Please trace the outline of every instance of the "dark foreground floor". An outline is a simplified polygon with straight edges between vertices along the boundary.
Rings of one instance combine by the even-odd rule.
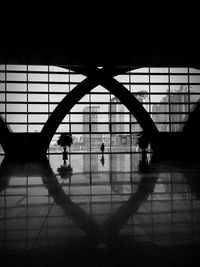
[[[3,160],[0,169],[0,258],[1,266],[125,266],[200,266],[200,162],[141,162],[139,157],[135,155],[122,155],[105,155],[103,163],[100,155],[91,156],[86,155],[72,156],[65,166],[61,162],[63,158],[56,156],[42,162],[20,163]]]

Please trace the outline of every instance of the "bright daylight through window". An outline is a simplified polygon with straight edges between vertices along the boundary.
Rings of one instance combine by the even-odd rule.
[[[83,75],[63,67],[48,66],[12,65],[0,65],[0,115],[13,132],[40,132],[48,118],[62,99],[87,77]],[[137,152],[138,151],[136,140],[139,134],[142,130],[139,124],[123,103],[122,103],[106,89],[100,85],[98,85],[81,99],[78,103],[76,103],[60,124],[51,141],[48,153],[53,154],[62,153],[62,149],[57,144],[58,137],[62,133],[70,133],[73,137],[73,144],[70,149],[70,154],[95,153],[99,153],[100,144],[104,141],[105,147],[105,153],[124,153]],[[139,68],[113,77],[138,99],[149,114],[159,131],[170,132],[177,132],[181,131],[189,115],[192,111],[200,97],[200,71],[192,68]],[[0,154],[4,153],[2,148],[0,148]]]

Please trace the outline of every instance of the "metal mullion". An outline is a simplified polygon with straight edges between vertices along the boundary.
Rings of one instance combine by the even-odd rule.
[[[161,92],[151,92],[151,95],[163,95],[164,96],[169,95],[169,93],[170,92],[165,92],[159,91]],[[172,95],[181,95],[179,96],[183,95],[187,95],[189,93],[185,92],[181,92],[175,91],[177,92],[171,92],[170,94]],[[199,92],[193,92],[190,94],[195,95],[199,95]],[[131,92],[132,95],[137,94],[137,92]],[[145,94],[144,95],[147,93],[140,93],[141,95]]]
[[[149,68],[149,109],[148,113],[152,112],[151,111],[151,69],[149,66],[148,70]]]
[[[86,77],[85,75],[80,72],[64,71],[49,71],[49,74],[58,74],[62,75],[69,74],[77,75],[81,75],[85,77]],[[143,76],[148,75],[148,72],[131,72],[130,70],[130,76]],[[151,75],[154,76],[166,76],[169,74],[166,72],[151,72]],[[15,73],[26,74],[27,72],[28,71],[18,70],[7,70],[7,73]],[[31,70],[30,69],[29,74],[48,74],[48,71],[35,71]],[[174,76],[186,76],[187,74],[188,73],[179,72],[175,73],[175,72],[171,74]],[[127,76],[127,71],[126,73],[121,73],[114,76],[116,77],[120,75],[121,76]],[[199,76],[200,74],[200,73],[191,73],[191,75],[195,76]],[[4,70],[0,70],[0,73],[4,73],[5,72]]]
[[[124,124],[128,125],[131,123],[129,122],[113,122],[110,124]],[[72,121],[71,124],[89,124],[86,122],[80,122]],[[93,124],[106,124],[107,125],[108,124],[109,126],[109,122],[93,122]],[[138,122],[132,122],[132,124],[138,124]],[[67,122],[61,122],[64,124],[69,123]]]
[[[173,114],[191,114],[191,112],[185,111],[180,112],[174,111],[170,113]],[[161,114],[167,114],[170,112],[149,112],[149,114],[154,114],[152,115]]]
[[[48,88],[47,86],[48,94],[48,118],[50,115],[50,83],[49,85],[50,77],[50,73],[49,69],[50,69],[48,64]]]
[[[27,122],[9,122],[9,124],[14,125],[27,125]],[[42,125],[46,122],[29,122],[29,125]]]
[[[147,76],[148,74],[148,72],[131,72],[130,70],[130,76]],[[151,72],[151,75],[154,76],[166,76],[169,74],[166,72]],[[187,74],[188,73],[184,73],[178,72],[180,73],[176,72],[178,73],[172,73],[172,75],[177,76],[186,76]],[[125,76],[127,75],[127,71],[126,73],[117,74],[116,77],[119,75],[121,76]],[[197,76],[200,75],[200,73],[193,73],[192,76],[193,74]]]
[[[131,112],[123,112],[125,113],[121,112],[112,112],[112,114],[123,114],[127,115]],[[166,114],[170,112],[154,112],[152,111],[153,112],[149,112],[149,114],[161,114],[166,113]],[[177,114],[175,113],[180,113],[187,114],[192,112],[183,111],[185,112],[171,112],[172,113]],[[81,112],[70,112],[70,113],[75,115],[77,114],[81,115],[79,114],[84,114]],[[110,112],[101,112],[101,114],[108,114],[109,116]],[[91,114],[99,114],[98,112],[91,112]],[[86,114],[90,114],[89,112],[84,112],[85,115]]]
[[[90,111],[89,118],[89,135],[90,145],[89,143],[90,149],[89,150],[91,154],[91,145],[92,147],[91,140],[92,142],[91,135],[91,95],[89,92],[89,104],[88,102],[89,106],[89,113]],[[90,162],[90,172],[91,170],[91,160]]]
[[[4,78],[5,82],[4,80],[5,84],[5,103],[4,101],[5,105],[5,123],[7,123],[7,70],[6,72],[7,68],[7,64],[5,64],[5,74]]]
[[[111,94],[110,92],[109,98],[110,102],[109,100],[109,106],[108,111],[109,115],[108,113],[109,119],[109,128],[110,140],[109,149],[111,154],[113,152],[111,151],[112,149],[112,128],[111,124],[112,120],[111,118],[112,114],[113,114],[115,113],[111,113],[111,104],[112,106],[111,98]]]
[[[68,93],[69,92],[57,91],[55,92],[49,92],[50,95],[67,95]],[[152,92],[149,94],[154,95],[161,95],[165,96],[169,94],[170,93],[159,91],[161,92]],[[7,94],[24,94],[25,91],[7,91]],[[48,92],[44,91],[29,91],[29,94],[45,94]],[[171,95],[186,95],[189,93],[187,92],[180,92],[176,91],[178,92],[171,92]],[[199,95],[199,92],[190,92],[190,95]],[[134,95],[138,92],[129,92]],[[103,92],[99,93],[100,94],[107,94],[107,95],[110,93],[101,93]],[[5,94],[4,93],[3,91],[0,91],[0,95],[1,93]],[[147,93],[139,93],[142,95]],[[49,85],[51,85],[48,82],[46,83]],[[107,102],[101,102],[102,104]],[[197,85],[199,84],[194,84]],[[95,94],[97,94],[96,92]],[[92,93],[91,94],[92,96]]]
[[[9,94],[23,94],[27,91],[10,91],[6,92]],[[30,90],[29,94],[44,94],[45,93],[46,95],[46,91],[39,91],[41,92],[37,91],[39,92],[35,91],[33,91],[31,92]],[[0,93],[4,93],[5,92],[0,92]]]
[[[48,81],[29,81],[29,84],[61,84],[65,85],[69,83],[69,82],[59,81],[60,82]],[[7,83],[12,84],[26,84],[26,81],[20,80],[22,81],[16,80],[7,80]],[[151,85],[159,85],[163,86],[164,85],[170,85],[168,84],[170,83],[168,82],[151,82]],[[130,85],[149,85],[149,82],[131,82]],[[169,84],[171,85],[186,85],[189,83],[187,82],[172,82],[172,83]],[[189,84],[194,85],[200,85],[200,82],[192,82]],[[77,85],[80,83],[78,82],[70,82],[71,86],[72,85]],[[129,84],[128,82],[121,82],[122,85],[129,85]],[[0,83],[5,83],[2,81],[0,81]],[[96,92],[92,94],[97,94],[97,92]]]
[[[71,83],[71,79],[70,72],[69,70],[68,76],[69,82],[68,83],[69,93],[71,90],[71,85],[70,87]],[[68,113],[69,119],[69,123],[68,121],[69,127],[69,132],[71,135],[71,115],[72,114]],[[69,151],[71,154],[71,147],[69,147]],[[67,96],[67,93],[66,94]],[[71,161],[71,158],[70,159]]]
[[[188,110],[190,113],[190,79],[189,66],[188,68],[188,93],[187,91],[188,95]]]
[[[162,85],[160,86],[167,85],[165,86],[169,85],[169,82],[151,82],[151,85]],[[131,82],[131,85],[149,85],[149,82]],[[189,83],[185,82],[171,82],[170,85],[186,85]],[[192,82],[191,85],[200,85],[200,82]],[[129,85],[129,83],[127,82],[121,82],[122,85]]]
[[[0,101],[0,103],[5,104],[3,103],[14,104],[25,104],[28,102],[26,101],[16,101],[18,102],[12,101]],[[170,103],[170,102],[162,102],[163,103],[157,102],[145,102],[145,104],[155,104],[166,105]],[[47,100],[46,102],[42,101],[41,102],[31,101],[33,102],[29,102],[29,104],[34,104],[32,105],[37,104],[35,105],[42,104],[48,104]],[[171,102],[171,103],[171,104],[182,105],[189,104],[189,102]],[[89,102],[81,102],[83,103],[78,103],[78,105],[89,105]],[[50,104],[56,105],[61,102],[59,101],[57,102],[51,102]],[[102,102],[98,103],[100,102],[95,102],[92,104],[102,104]],[[103,104],[103,105],[107,105],[110,103],[108,102],[104,103]],[[190,102],[190,104],[195,104],[196,102],[195,100],[194,102]],[[80,114],[79,112],[75,112],[72,114]],[[123,114],[125,113],[119,113],[117,111],[117,114]],[[95,114],[97,113],[91,112],[91,114]],[[118,104],[122,104],[124,103],[120,103]],[[104,114],[108,114],[106,113],[104,112]],[[125,114],[128,114],[128,112],[126,113]]]
[[[90,132],[89,131],[87,132],[82,132],[74,131],[71,133],[76,134],[85,134],[89,135]],[[117,134],[119,134],[124,135],[122,134],[127,135],[129,134],[129,131],[125,131],[127,132],[117,132]],[[101,132],[93,132],[93,134],[100,134],[98,133],[105,134],[109,134],[109,132],[105,132],[103,131]],[[60,132],[56,132],[55,134],[60,134],[63,132],[58,131]],[[141,133],[141,131],[135,131],[137,132],[133,132],[135,133],[138,134],[136,133]],[[38,123],[37,123],[35,124],[40,124]],[[42,122],[41,124],[43,124]]]
[[[72,151],[71,154],[72,155],[99,155],[99,151],[89,152],[76,151]],[[128,151],[114,151],[111,153],[106,151],[106,152],[103,153],[107,155],[113,154],[118,155],[118,154],[122,155],[120,154],[125,154],[129,155],[131,153]],[[62,155],[62,151],[58,151],[60,152],[47,152],[48,155]],[[141,154],[141,152],[131,152],[134,154]]]
[[[132,129],[132,122],[131,115],[132,115],[129,111],[129,121],[130,125],[129,127],[130,135],[130,139],[129,137],[130,141],[130,170],[129,168],[130,174],[130,179],[131,189],[131,193],[133,193],[133,180],[132,167],[133,169],[132,160],[133,155],[132,152],[132,148],[133,150],[132,144],[133,146],[132,141],[132,134],[133,136]],[[129,90],[131,94],[131,77],[130,66],[129,68]],[[132,238],[133,236],[133,232],[134,234],[133,230],[134,226],[133,228],[134,223],[133,220],[133,215],[132,218]]]
[[[49,85],[50,77],[50,67],[48,63],[47,70],[47,81],[48,79],[47,94],[48,94],[47,97],[48,106],[47,108],[48,112],[47,110],[48,115],[48,119],[50,115],[50,83]],[[49,153],[49,146],[47,150]],[[48,225],[47,227],[47,233],[48,231]],[[49,198],[49,193],[48,196]],[[49,205],[49,200],[48,203]],[[48,224],[48,219],[47,222]]]
[[[129,129],[130,135],[129,139],[130,153],[132,152],[132,129],[131,125],[132,127],[131,118],[131,114],[129,111]],[[129,92],[131,92],[131,81],[130,68],[128,73],[129,77],[128,75],[129,80]],[[132,177],[130,177],[130,181],[132,185]],[[131,169],[131,165],[130,163],[130,167]]]
[[[66,95],[69,93],[67,92],[61,91],[57,91],[55,92],[49,92],[50,95]],[[168,92],[164,92],[160,91],[161,92],[151,92],[151,95],[161,95],[165,96],[170,94]],[[30,91],[29,94],[45,94],[48,92],[44,91]],[[185,92],[171,92],[171,95],[186,95],[189,93]],[[11,94],[24,94],[24,91],[9,91],[6,93]],[[191,92],[191,95],[199,95],[199,92]],[[106,95],[104,94],[108,95],[110,93],[104,93],[102,92],[98,94]],[[133,95],[137,94],[137,92],[129,92]],[[146,93],[142,93],[142,92],[139,94],[143,95],[143,94],[145,95]],[[5,93],[2,91],[0,91],[0,93]],[[48,86],[49,85],[51,84],[47,82]],[[100,102],[103,103],[107,103],[105,102]],[[195,83],[195,85],[199,85],[197,84]],[[97,94],[96,92],[95,94]],[[91,94],[92,96],[92,93]]]
[[[109,95],[109,92],[92,92],[89,94],[94,95]]]
[[[27,72],[30,74],[49,74],[47,73],[52,74],[64,74],[62,75],[68,74],[71,72],[69,71],[64,72],[60,71],[30,71],[32,70],[28,71],[14,70],[8,70],[7,73],[27,74]],[[85,76],[83,74],[74,72],[73,75],[81,75]],[[4,73],[5,72],[4,70],[0,70],[0,73]]]
[[[27,107],[27,117],[26,115],[27,123],[27,128],[26,126],[27,130],[27,134],[29,130],[29,112],[28,114],[29,108],[28,110],[29,102],[29,94],[28,90],[29,92],[28,87],[28,65],[26,65],[27,71],[27,75],[26,76],[27,80],[26,83],[27,81],[26,86],[26,93]]]
[[[170,133],[172,129],[171,128],[171,108],[170,104],[171,98],[170,100],[171,96],[171,92],[170,89],[171,91],[170,82],[170,67],[168,67],[168,82],[169,86],[168,84],[169,88],[168,86],[169,94],[168,98],[169,102],[168,100],[169,110],[169,131]]]
[[[47,83],[52,84],[61,84],[65,85],[69,83],[67,82],[63,82],[61,81],[57,82],[49,81],[51,82],[45,81],[29,81],[29,84],[49,84]],[[26,81],[12,80],[8,80],[7,83],[12,84],[26,84]],[[80,84],[76,82],[71,82],[71,84],[76,85]],[[0,83],[3,83],[1,80]]]
[[[27,114],[27,112],[22,112],[18,111],[20,112],[14,111],[16,112],[12,111],[14,112],[9,111],[11,112],[7,112],[7,114],[19,114],[20,115]],[[29,116],[30,114],[35,115],[33,114],[37,115],[46,114],[48,115],[48,112],[29,112]],[[4,114],[6,112],[1,112],[1,114]]]

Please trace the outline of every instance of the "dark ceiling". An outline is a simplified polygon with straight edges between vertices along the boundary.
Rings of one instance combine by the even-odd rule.
[[[32,23],[31,28],[24,22],[20,24],[17,20],[3,28],[1,32],[0,53],[0,64],[32,64],[76,66],[115,66],[119,67],[128,66],[134,67],[150,66],[159,67],[164,66],[191,67],[200,68],[200,50],[199,25],[198,18],[193,17],[192,20],[182,14],[180,9],[179,16],[175,14],[176,21],[171,19],[171,14],[163,18],[161,14],[153,19],[151,16],[144,20],[142,12],[140,18],[134,19],[134,14],[127,20],[119,16],[114,19],[108,18],[104,19],[103,13],[100,20],[96,13],[91,18],[86,20],[87,15],[85,14],[77,20],[71,19],[61,21],[57,20],[52,23]],[[37,22],[37,14],[33,19]]]

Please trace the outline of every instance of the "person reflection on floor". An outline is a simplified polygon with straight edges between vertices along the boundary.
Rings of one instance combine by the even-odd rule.
[[[105,163],[105,161],[103,154],[100,160],[102,165],[103,167]]]
[[[140,160],[138,165],[138,169],[140,172],[144,172],[144,171],[148,170],[149,165],[147,157],[147,152],[145,149],[143,152],[142,150],[142,155],[141,160]]]

